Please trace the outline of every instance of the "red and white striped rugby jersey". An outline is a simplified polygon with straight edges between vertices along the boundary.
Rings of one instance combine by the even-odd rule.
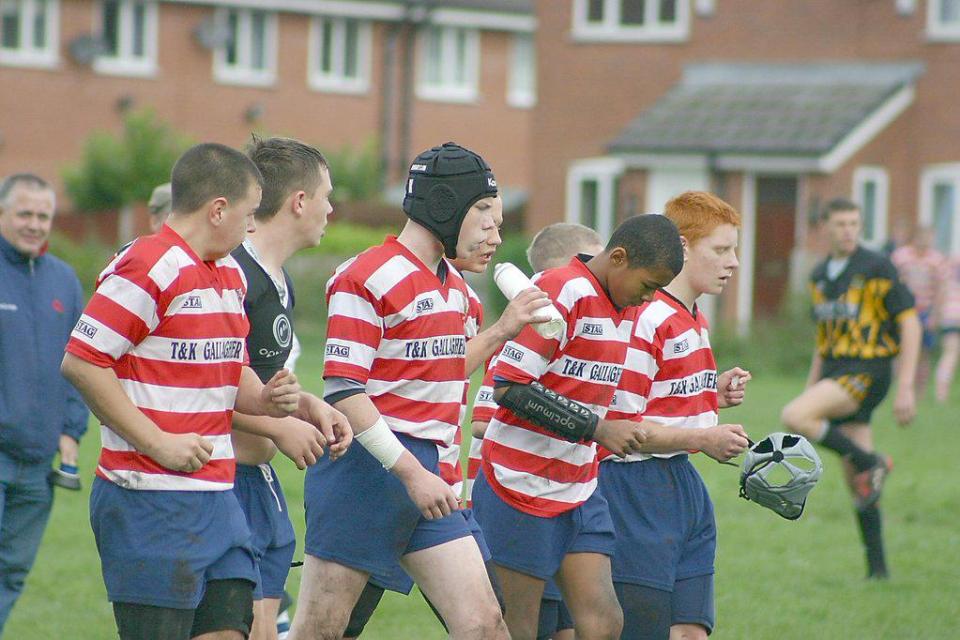
[[[456,433],[453,443],[449,445],[438,445],[440,477],[449,483],[458,496],[463,496],[464,476],[460,457],[462,441],[462,429],[468,402],[467,395],[469,384],[469,377],[467,377],[464,387],[461,407],[458,422],[461,426]],[[474,290],[467,284],[468,302],[468,314],[465,329],[465,337],[468,342],[478,334],[483,322],[482,304]]]
[[[355,380],[365,385],[365,391],[392,430],[442,445],[452,445],[458,430],[465,385],[465,327],[469,305],[466,284],[457,271],[447,263],[448,274],[444,282],[394,237],[388,237],[384,244],[371,248],[341,265],[327,285],[328,320],[323,377],[340,377]]]
[[[166,225],[158,234],[140,239],[107,267],[93,296],[72,333],[66,351],[98,366],[112,368],[131,401],[165,433],[199,433],[213,445],[211,460],[197,473],[172,472],[138,451],[107,425],[101,425],[102,447],[96,474],[128,489],[147,490],[215,491],[232,489],[235,462],[231,439],[231,420],[242,368],[247,360],[244,343],[249,327],[242,307],[247,284],[239,266],[230,255],[214,262],[201,260],[176,232]]]
[[[619,381],[632,324],[627,315],[616,309],[601,285],[583,262],[575,257],[567,266],[545,271],[536,284],[546,293],[566,322],[565,330],[558,339],[544,339],[531,325],[524,328],[516,339],[505,344],[497,360],[494,371],[495,377],[523,384],[536,380],[556,392],[585,405],[603,418]],[[487,429],[482,450],[482,469],[493,490],[507,503],[524,512],[541,517],[554,517],[574,508],[586,501],[596,488],[598,465],[595,442],[577,443],[570,442],[517,417],[507,409],[498,407]]]
[[[608,419],[646,419],[657,423],[684,428],[706,428],[718,425],[717,367],[709,340],[707,319],[695,308],[692,314],[682,302],[661,289],[650,302],[636,308],[633,332],[620,384],[607,415]],[[622,459],[601,448],[600,459],[627,462],[649,459],[652,455],[635,453]],[[686,452],[677,451],[652,456],[666,458]]]

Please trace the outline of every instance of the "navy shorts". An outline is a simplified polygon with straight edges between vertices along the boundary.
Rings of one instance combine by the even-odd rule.
[[[203,598],[207,581],[242,578],[256,584],[257,575],[249,528],[233,491],[152,491],[130,490],[98,477],[94,480],[90,500],[90,519],[100,556],[104,580],[110,601],[194,610]]]
[[[548,518],[531,515],[514,508],[497,496],[481,471],[475,481],[473,492],[473,510],[482,528],[494,562],[507,568],[547,581],[556,574],[566,554],[588,552],[613,555],[615,541],[613,525],[606,501],[597,491],[581,505],[556,517]]]
[[[343,457],[333,462],[327,455],[307,470],[305,482],[306,531],[305,552],[316,557],[341,564],[367,573],[391,589],[398,585],[399,559],[405,555],[471,535],[467,521],[459,511],[437,520],[426,520],[408,496],[403,484],[360,445],[351,447]],[[439,475],[437,446],[431,442],[397,434],[399,439],[427,470]]]
[[[554,636],[557,632],[574,628],[574,623],[571,615],[565,604],[562,600],[555,600],[543,598],[541,601],[537,635],[537,640],[548,640]]]
[[[254,590],[254,600],[282,597],[296,545],[295,535],[282,489],[274,471],[270,465],[251,466],[238,464],[234,488],[234,492],[245,514],[252,537],[252,546],[257,562],[259,578]]]
[[[398,563],[393,572],[388,575],[372,574],[369,581],[378,587],[408,595],[413,588],[413,581],[405,571]],[[483,559],[485,563],[491,559],[490,552],[483,537],[482,531],[470,508],[459,511],[466,521],[467,525],[479,548]]]
[[[716,546],[716,528],[712,503],[702,479],[686,455],[678,455],[667,459],[653,458],[638,463],[603,462],[600,466],[599,490],[607,500],[616,531],[616,551],[612,560],[613,581],[641,585],[672,592],[677,581],[692,577],[713,574]]]

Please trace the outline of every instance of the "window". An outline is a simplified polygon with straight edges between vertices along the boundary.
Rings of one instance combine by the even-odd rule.
[[[265,86],[272,84],[275,80],[276,54],[276,13],[258,10],[230,8],[218,10],[215,19],[227,35],[226,42],[216,50],[214,57],[214,76],[217,81],[230,84],[239,84]]]
[[[928,5],[927,30],[928,37],[935,40],[960,40],[960,0],[929,0]]]
[[[56,64],[59,37],[57,32],[59,4],[54,0],[0,0],[0,63],[4,64],[30,66],[52,66]]]
[[[932,227],[934,231],[936,248],[943,253],[950,254],[960,253],[960,225],[957,221],[957,217],[960,212],[960,164],[950,164],[946,165],[936,165],[926,168],[921,175],[920,212],[920,221],[922,225]]]
[[[101,39],[103,46],[102,52],[94,62],[94,69],[101,73],[125,75],[152,75],[156,72],[157,3],[144,0],[102,0],[99,4],[95,28]]]
[[[859,167],[854,171],[852,191],[852,199],[860,205],[863,225],[862,238],[865,245],[875,248],[880,248],[887,239],[887,219],[889,180],[887,171],[879,167]]]
[[[587,41],[656,42],[678,42],[686,40],[689,34],[689,0],[574,0],[573,35],[576,40]]]
[[[616,200],[618,181],[624,170],[623,162],[614,158],[594,158],[575,161],[568,169],[566,195],[566,221],[578,223],[594,229],[605,239],[609,237],[613,230],[615,222]]]
[[[478,91],[479,37],[477,30],[468,28],[431,26],[421,31],[420,52],[420,61],[417,88],[417,94],[421,99],[458,102],[470,102],[476,100]]]
[[[312,88],[320,90],[350,93],[363,93],[367,91],[369,84],[371,48],[371,29],[368,21],[350,18],[315,17],[312,21],[311,28],[309,58],[309,81]]]
[[[513,40],[509,72],[507,102],[512,106],[527,108],[534,106],[536,102],[536,66],[534,38],[532,34],[515,34]]]

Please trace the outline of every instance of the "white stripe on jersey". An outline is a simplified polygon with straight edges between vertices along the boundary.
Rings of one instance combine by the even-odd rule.
[[[451,359],[463,359],[465,355],[461,349],[465,344],[465,340],[463,334],[442,335],[426,338],[392,339],[381,339],[377,354],[377,358],[407,360],[414,362],[422,362],[426,357],[432,360]]]
[[[643,350],[632,347],[628,347],[626,358],[624,365],[624,370],[638,373],[644,375],[652,380],[660,370],[656,360],[651,354]]]
[[[188,267],[196,264],[194,260],[179,246],[171,246],[157,261],[148,273],[148,277],[156,284],[161,291],[165,291],[177,278],[184,267]]]
[[[660,300],[653,300],[642,311],[635,327],[634,335],[648,342],[653,342],[657,328],[668,318],[676,312],[670,305]]]
[[[206,315],[211,313],[244,314],[243,302],[235,290],[224,290],[222,295],[210,287],[183,292],[172,299],[167,308],[165,317],[176,315]]]
[[[134,447],[114,431],[105,425],[101,425],[100,430],[102,447],[107,450],[122,452],[137,451]],[[205,440],[214,446],[210,459],[230,459],[234,458],[234,450],[232,444],[232,439],[230,435],[221,435],[217,436],[200,436]]]
[[[710,349],[709,339],[706,331],[697,331],[692,328],[675,337],[665,339],[662,348],[662,356],[664,361],[684,358],[701,349]]]
[[[138,285],[120,276],[114,274],[106,278],[97,289],[97,293],[104,296],[126,310],[140,318],[151,332],[159,324],[156,303],[152,297]]]
[[[643,414],[646,409],[647,399],[645,396],[628,391],[619,387],[615,393],[614,398],[609,408],[609,411],[630,414]]]
[[[418,267],[401,255],[395,255],[382,264],[376,271],[367,278],[364,285],[377,299],[383,299],[390,290],[410,275],[418,271]]]
[[[449,299],[445,300],[437,290],[420,293],[402,309],[393,314],[388,314],[383,317],[384,327],[391,328],[417,317],[422,317],[446,312],[467,313],[467,302],[462,293],[456,290],[449,291]]]
[[[503,347],[498,358],[498,362],[503,361],[507,362],[511,365],[520,369],[531,376],[535,379],[539,379],[546,371],[550,365],[549,361],[537,352],[522,345],[514,341],[508,341]]]
[[[324,362],[336,362],[358,366],[369,369],[376,357],[376,349],[362,343],[356,342],[350,342],[340,339],[330,337],[326,340]]]
[[[376,396],[388,393],[397,395],[414,402],[449,403],[462,403],[465,381],[461,380],[439,382],[435,381],[413,380],[403,379],[391,381],[370,378],[366,385],[366,393],[371,396]]]
[[[660,424],[679,428],[700,429],[712,427],[718,425],[718,417],[715,412],[710,411],[694,416],[668,417],[654,416],[644,416],[645,420]],[[669,458],[689,452],[681,450],[679,451],[651,454],[632,453],[622,459],[614,455],[606,457],[603,461],[624,462],[636,462],[654,458]]]
[[[141,471],[121,470],[110,470],[101,465],[97,468],[104,476],[117,485],[127,489],[138,490],[204,491],[227,491],[233,488],[233,482],[222,483],[181,476],[147,473]]]
[[[365,322],[379,329],[381,326],[381,319],[372,305],[366,300],[356,295],[346,292],[339,291],[331,295],[328,307],[328,315],[331,317],[337,315]]]
[[[546,439],[540,434],[527,429],[513,426],[502,422],[495,418],[489,423],[493,429],[487,431],[485,438],[511,448],[542,457],[554,459],[560,459],[569,464],[579,466],[588,464],[594,459],[596,452],[595,446],[552,438]]]
[[[393,431],[410,434],[419,439],[430,440],[441,443],[446,447],[452,444],[459,426],[450,424],[440,420],[427,420],[414,422],[388,415],[383,415],[384,420]]]
[[[706,391],[716,391],[717,370],[713,369],[704,369],[680,378],[664,380],[653,380],[648,397],[651,401],[656,398],[676,398],[697,396]]]
[[[558,482],[526,472],[514,470],[492,462],[496,480],[503,486],[509,489],[523,494],[548,500],[573,504],[579,504],[586,501],[595,491],[597,481],[596,477],[584,483],[576,483]]]
[[[72,332],[71,337],[89,345],[95,350],[108,355],[114,359],[118,359],[132,348],[132,343],[125,337],[89,315],[83,314]]]
[[[233,411],[238,387],[230,385],[206,388],[191,388],[187,394],[182,387],[162,386],[124,379],[120,379],[120,384],[132,402],[140,408],[173,413],[193,414],[199,413]]]
[[[245,346],[242,340],[236,338],[194,339],[176,339],[150,334],[129,352],[132,356],[163,362],[201,364],[207,363],[242,362]]]

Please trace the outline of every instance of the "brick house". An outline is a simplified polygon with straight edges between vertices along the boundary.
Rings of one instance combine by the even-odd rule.
[[[689,188],[714,190],[742,211],[741,269],[729,292],[707,305],[745,329],[752,316],[772,313],[783,302],[787,291],[802,282],[819,248],[813,222],[823,203],[836,196],[850,196],[864,206],[866,243],[879,247],[899,220],[935,225],[941,249],[960,251],[960,222],[955,215],[960,196],[960,112],[952,95],[960,79],[960,0],[838,0],[811,2],[736,0],[541,0],[537,5],[538,102],[532,126],[534,160],[527,223],[530,230],[559,219],[584,222],[605,233],[626,216],[660,209],[669,197]]]
[[[123,112],[132,107],[151,107],[161,119],[195,139],[241,146],[253,131],[295,136],[330,150],[379,139],[390,182],[400,182],[412,154],[450,138],[482,151],[495,168],[512,207],[523,202],[530,182],[529,127],[536,98],[533,35],[535,24],[530,0],[160,0],[3,0],[0,11],[0,175],[30,169],[59,183],[62,166],[79,158],[83,142],[93,130],[120,130]]]

